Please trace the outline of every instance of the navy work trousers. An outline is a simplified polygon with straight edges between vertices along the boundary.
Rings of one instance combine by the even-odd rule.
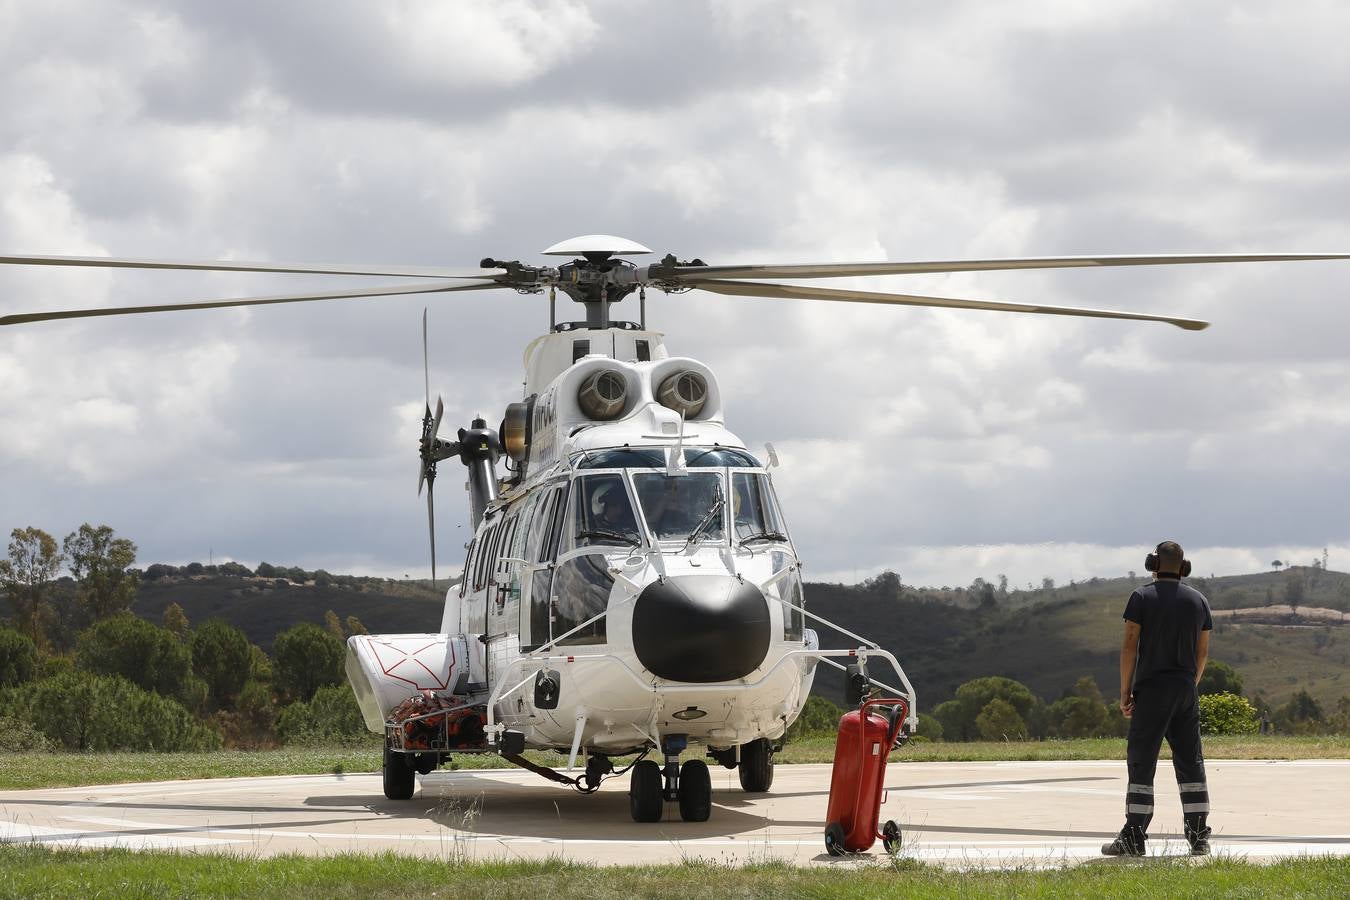
[[[1129,784],[1127,790],[1127,827],[1145,835],[1154,813],[1154,778],[1161,742],[1166,739],[1172,751],[1173,765],[1181,796],[1185,828],[1188,835],[1205,831],[1209,802],[1200,734],[1197,688],[1192,677],[1182,674],[1175,676],[1157,677],[1135,687],[1134,707],[1128,733],[1127,758]]]

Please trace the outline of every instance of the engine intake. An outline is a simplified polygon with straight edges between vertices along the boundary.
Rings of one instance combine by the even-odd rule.
[[[708,387],[706,379],[700,373],[690,370],[683,370],[664,379],[657,392],[657,399],[664,406],[682,414],[687,418],[695,417],[703,410],[708,396]]]
[[[596,420],[609,420],[618,417],[624,409],[627,397],[627,383],[622,373],[613,369],[601,369],[594,372],[583,381],[578,390],[577,399],[582,411],[589,417]]]

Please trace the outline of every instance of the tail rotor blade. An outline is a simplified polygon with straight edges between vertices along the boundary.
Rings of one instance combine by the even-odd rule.
[[[439,395],[437,405],[432,423],[431,434],[431,440],[434,446],[435,442],[443,416],[444,407],[442,398]]]
[[[431,557],[431,565],[433,588],[435,587],[436,577],[436,547],[434,521],[434,485],[429,485],[427,493],[427,504],[429,533]]]

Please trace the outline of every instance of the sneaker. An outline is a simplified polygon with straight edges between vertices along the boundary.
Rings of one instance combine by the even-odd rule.
[[[1146,855],[1145,848],[1146,839],[1143,835],[1126,830],[1121,831],[1112,842],[1102,846],[1101,851],[1105,856],[1121,856],[1142,857]]]
[[[1186,836],[1190,846],[1190,851],[1192,856],[1205,856],[1210,854],[1210,847],[1209,838],[1213,830],[1207,827],[1200,832],[1187,832]]]

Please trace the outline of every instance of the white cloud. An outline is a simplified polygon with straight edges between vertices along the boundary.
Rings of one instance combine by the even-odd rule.
[[[535,251],[571,234],[609,231],[707,262],[922,259],[1073,252],[1350,248],[1350,129],[1335,102],[1350,86],[1341,7],[1310,2],[1274,13],[1220,2],[946,4],[916,12],[867,4],[618,3],[388,4],[91,4],[74,1],[11,9],[0,50],[0,251],[471,265],[483,256],[536,260]],[[1165,326],[687,294],[649,297],[649,315],[676,353],[707,360],[727,389],[732,427],[755,446],[774,440],[785,462],[775,474],[803,554],[822,573],[895,567],[909,578],[965,583],[998,567],[1061,580],[1138,567],[1133,548],[1174,532],[1237,567],[1278,548],[1350,540],[1340,498],[1350,495],[1349,304],[1341,302],[1348,263],[978,274],[853,280],[857,288],[1169,312],[1214,320],[1196,335]],[[104,519],[140,542],[143,559],[202,557],[201,547],[324,568],[425,573],[425,514],[411,476],[422,401],[420,309],[431,307],[433,392],[445,393],[449,429],[480,410],[493,419],[519,392],[519,352],[547,315],[541,298],[482,294],[53,323],[0,333],[0,490],[13,526]],[[277,292],[328,283],[326,279],[3,268],[0,304],[7,311]],[[443,560],[453,564],[465,531],[459,475],[445,474],[438,495]]]

